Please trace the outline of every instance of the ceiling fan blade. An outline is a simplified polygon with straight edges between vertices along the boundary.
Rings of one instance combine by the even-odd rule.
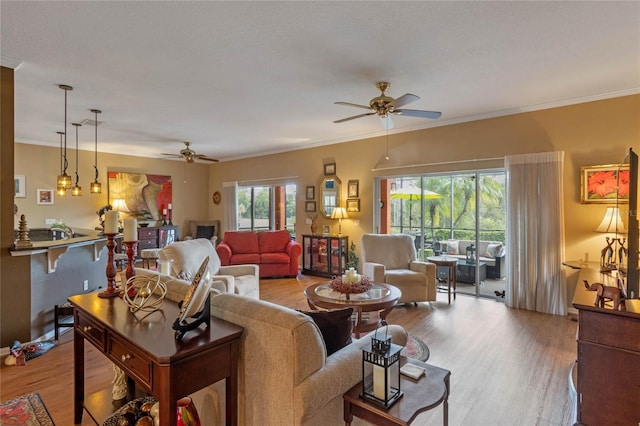
[[[336,105],[339,105],[350,106],[364,109],[371,110],[371,107],[369,106],[351,103],[345,102],[335,102]]]
[[[372,112],[368,113],[367,113],[349,117],[342,119],[334,121],[334,123],[340,123],[363,117],[368,116],[376,114]]]
[[[389,115],[385,116],[387,117],[380,117],[380,120],[382,124],[384,130],[390,130],[394,128],[395,126],[393,122],[393,121]]]
[[[393,107],[395,108],[399,108],[405,105],[416,101],[420,99],[420,97],[416,95],[408,93],[406,94],[401,96],[390,102],[388,105]]]
[[[220,162],[218,161],[220,160],[211,158],[204,156],[206,155],[198,155],[195,157],[199,160],[214,162]]]
[[[441,116],[441,112],[433,111],[417,110],[405,109],[400,110],[395,110],[393,113],[395,114],[407,116],[425,118],[436,119]]]
[[[164,153],[162,153],[160,154],[171,158],[182,158],[182,155],[176,154]]]

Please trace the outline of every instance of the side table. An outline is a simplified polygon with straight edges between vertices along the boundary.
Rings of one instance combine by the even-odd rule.
[[[388,409],[382,408],[361,398],[362,382],[358,383],[343,395],[344,407],[344,420],[346,426],[350,426],[354,415],[373,424],[381,426],[394,425],[410,425],[420,413],[433,409],[443,403],[443,425],[448,426],[448,398],[450,391],[450,371],[416,360],[407,358],[403,356],[400,361],[403,366],[407,362],[417,365],[426,369],[425,374],[415,381],[402,375],[400,385],[403,395],[397,402]]]
[[[433,263],[437,266],[445,267],[448,269],[447,280],[447,284],[448,302],[450,305],[451,301],[452,287],[453,289],[453,297],[455,302],[456,297],[457,285],[457,280],[456,271],[458,259],[453,257],[449,257],[442,255],[444,256],[435,256],[427,257],[427,261]]]

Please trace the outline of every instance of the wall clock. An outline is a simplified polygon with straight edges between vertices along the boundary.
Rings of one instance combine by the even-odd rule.
[[[212,196],[213,203],[217,205],[220,204],[221,200],[221,196],[220,192],[216,191],[215,191]]]

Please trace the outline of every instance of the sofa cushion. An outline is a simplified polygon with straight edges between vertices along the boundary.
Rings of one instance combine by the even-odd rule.
[[[199,238],[204,238],[208,239],[212,238],[215,234],[215,226],[212,225],[210,226],[197,225],[196,234],[196,239]]]
[[[272,253],[264,252],[260,254],[260,264],[290,264],[291,259],[286,253],[278,252]]]
[[[311,317],[320,330],[324,341],[328,356],[338,351],[352,342],[351,333],[352,335],[352,322],[351,317],[353,313],[353,308],[346,308],[323,311],[299,311]]]
[[[443,248],[447,255],[448,254],[459,254],[459,241],[457,240],[448,240],[441,243],[446,245]]]
[[[233,254],[242,254],[259,253],[259,249],[258,236],[256,232],[248,231],[227,231],[224,235],[223,242],[227,244],[230,247]],[[254,261],[249,263],[255,263]]]
[[[217,274],[221,265],[220,260],[211,242],[207,239],[200,239],[180,241],[170,244],[161,249],[158,256],[162,260],[171,260],[172,276],[177,276],[181,273],[186,277],[192,277],[196,274],[202,263],[205,257],[209,256],[208,268],[212,276]]]
[[[231,262],[230,260],[231,265],[255,264],[260,264],[260,254],[257,253],[239,254],[234,253],[231,257]]]
[[[486,253],[485,251],[485,256],[492,258],[495,258],[502,255],[503,247],[502,243],[489,243],[487,246]]]
[[[260,253],[266,253],[285,252],[288,244],[291,240],[291,234],[286,230],[277,230],[275,231],[264,231],[258,232],[259,249]]]

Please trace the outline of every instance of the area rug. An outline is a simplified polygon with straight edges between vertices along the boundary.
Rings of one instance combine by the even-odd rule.
[[[43,426],[56,426],[48,412],[38,393],[33,393],[24,395],[12,400],[0,403],[0,425]]]
[[[425,362],[428,360],[430,354],[428,346],[419,338],[411,334],[409,334],[406,346],[402,349],[401,355],[411,358],[419,360]]]

